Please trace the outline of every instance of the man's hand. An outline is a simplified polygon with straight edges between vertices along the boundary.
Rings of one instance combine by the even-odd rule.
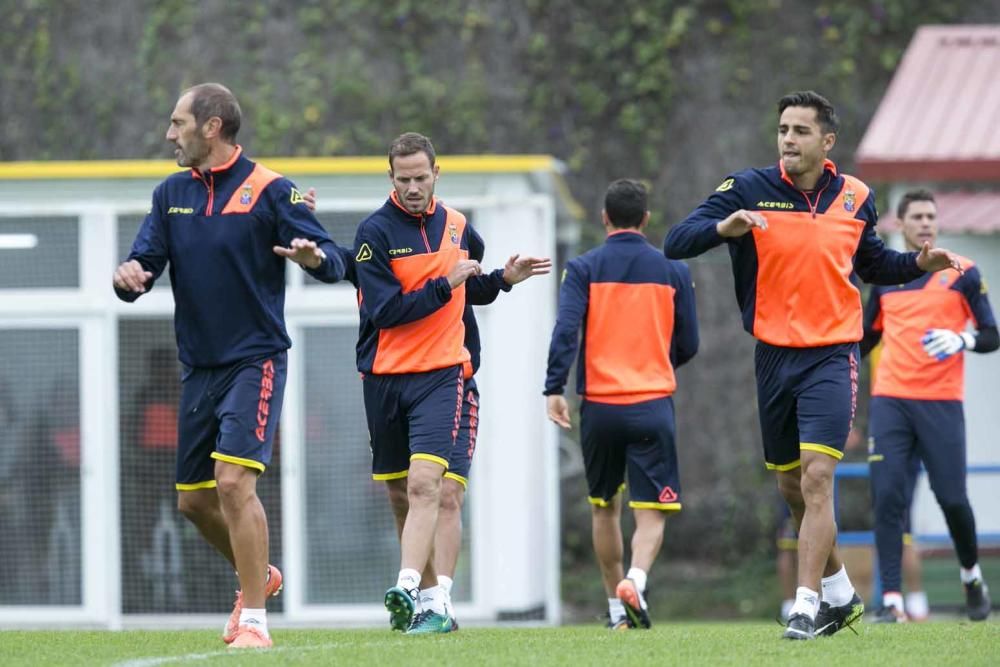
[[[118,290],[140,293],[144,293],[146,290],[145,284],[152,278],[152,273],[144,270],[141,264],[135,260],[131,260],[125,262],[118,266],[113,276],[113,284]]]
[[[505,265],[503,273],[503,278],[506,283],[512,286],[517,284],[533,276],[548,274],[551,270],[552,262],[550,258],[521,257],[518,253],[508,259]]]
[[[570,417],[568,404],[563,395],[557,395],[553,394],[546,397],[547,411],[547,415],[550,420],[565,429],[571,429]]]
[[[315,212],[317,200],[316,195],[316,191],[314,187],[310,187],[307,191],[303,196],[304,203],[311,212]]]
[[[276,254],[291,260],[307,268],[314,269],[318,268],[326,258],[325,254],[318,246],[315,242],[307,239],[296,238],[291,241],[289,248],[278,246],[274,246],[272,251]]]
[[[931,357],[941,361],[965,350],[972,350],[975,346],[975,337],[967,332],[958,333],[945,329],[929,329],[921,339],[924,350]]]
[[[448,275],[447,278],[452,289],[453,289],[464,283],[468,278],[474,275],[480,275],[482,271],[480,264],[474,260],[459,260]]]
[[[742,210],[742,209],[733,213],[716,225],[716,229],[719,235],[725,238],[735,238],[743,236],[754,228],[760,228],[762,231],[767,229],[767,222],[763,215],[757,212]]]
[[[928,242],[925,242],[916,260],[917,266],[922,270],[928,272],[935,272],[945,269],[952,268],[963,274],[964,270],[957,256],[952,252],[942,248],[932,248]]]

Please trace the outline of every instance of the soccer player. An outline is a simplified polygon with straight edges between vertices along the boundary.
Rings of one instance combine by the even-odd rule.
[[[758,402],[766,466],[777,473],[778,488],[789,505],[798,527],[798,586],[784,638],[811,639],[817,634],[829,635],[860,618],[864,610],[837,552],[832,495],[834,468],[841,457],[854,414],[858,371],[858,342],[862,337],[862,309],[859,291],[851,282],[852,270],[864,281],[883,284],[906,283],[932,271],[961,266],[952,253],[925,243],[919,252],[902,254],[886,248],[875,232],[877,216],[872,190],[858,179],[841,173],[827,157],[836,142],[838,120],[833,107],[823,96],[811,91],[788,94],[778,102],[777,146],[781,160],[777,166],[740,171],[727,177],[707,200],[668,233],[663,249],[670,258],[693,257],[726,242],[731,259],[737,297],[745,329],[758,339],[755,355]]]
[[[565,429],[571,428],[569,408],[563,392],[578,347],[577,390],[581,397],[581,438],[592,513],[592,538],[608,600],[611,629],[649,628],[651,623],[644,595],[648,574],[662,544],[666,515],[682,508],[674,432],[673,394],[676,384],[673,370],[691,359],[697,351],[698,339],[693,284],[686,264],[665,259],[646,239],[642,231],[649,219],[646,188],[639,182],[625,179],[612,182],[606,193],[602,218],[608,235],[604,244],[568,263],[560,291],[558,317],[551,339],[545,388],[548,418]],[[623,567],[623,541],[620,518],[626,475],[636,527],[632,539],[632,564],[626,574]],[[582,326],[582,344],[577,340]]]
[[[432,554],[443,480],[459,430],[464,392],[464,365],[470,361],[462,318],[466,307],[466,281],[483,279],[479,262],[469,258],[469,229],[463,214],[440,203],[433,194],[439,171],[432,142],[418,133],[405,133],[392,142],[389,152],[389,177],[394,187],[387,202],[359,225],[355,241],[360,319],[357,353],[358,370],[363,374],[363,389],[373,457],[373,479],[386,481],[400,536],[401,565],[396,584],[387,590],[384,599],[392,628],[414,634],[449,632],[455,627],[434,571]]]
[[[457,631],[458,625],[451,602],[451,593],[461,545],[462,533],[462,521],[461,514],[476,444],[479,422],[480,395],[474,376],[480,367],[481,347],[478,326],[472,306],[491,304],[502,291],[507,292],[515,285],[533,276],[548,274],[551,269],[551,260],[547,258],[523,257],[518,254],[510,257],[503,268],[466,283],[467,302],[462,319],[465,330],[464,346],[469,351],[470,360],[463,365],[464,388],[459,430],[448,461],[448,469],[442,482],[438,521],[434,541],[434,565],[445,610],[453,622],[452,629]],[[482,263],[486,245],[474,228],[469,227],[469,250],[471,259]],[[355,260],[351,254],[345,252],[343,258],[347,267],[346,277],[358,288]],[[311,188],[304,196],[311,210],[315,210],[317,198],[315,189]],[[400,505],[396,516],[404,516],[409,508],[401,506],[405,499],[400,493],[393,497]],[[434,591],[425,589],[420,592],[420,598],[430,606]]]
[[[873,288],[865,313],[864,354],[881,339],[883,346],[874,383],[870,413],[869,454],[879,568],[884,594],[878,620],[888,623],[904,620],[906,611],[901,591],[901,546],[915,478],[911,470],[917,459],[923,462],[932,489],[946,519],[960,565],[960,578],[966,593],[966,610],[971,621],[986,619],[992,605],[979,563],[975,520],[966,489],[966,450],[963,405],[964,352],[990,353],[1000,347],[996,323],[979,270],[970,259],[961,258],[965,273],[946,272],[938,276],[924,275],[900,284]],[[930,191],[916,190],[905,193],[895,211],[906,247],[911,250],[935,244],[938,232],[936,203]],[[976,327],[975,333],[966,329],[970,322]]]
[[[184,367],[179,412],[177,471],[178,508],[237,570],[241,587],[222,638],[234,648],[265,648],[273,645],[266,624],[265,599],[281,590],[281,573],[268,562],[268,531],[266,515],[256,493],[257,478],[268,465],[281,409],[290,341],[284,323],[285,257],[295,262],[320,281],[335,282],[345,275],[339,250],[302,201],[302,196],[289,180],[248,159],[235,141],[241,122],[241,110],[233,93],[218,83],[204,83],[183,91],[172,113],[166,139],[174,145],[178,165],[190,169],[171,175],[154,190],[151,209],[140,229],[128,257],[114,272],[113,283],[117,296],[128,303],[149,291],[168,264],[175,305],[175,327],[180,359]]]

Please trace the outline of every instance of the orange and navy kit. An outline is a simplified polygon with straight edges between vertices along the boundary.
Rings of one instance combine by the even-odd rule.
[[[689,270],[684,263],[665,259],[637,230],[623,229],[610,233],[605,243],[568,263],[560,291],[558,315],[549,350],[545,395],[563,394],[572,363],[577,355],[577,390],[583,399],[581,406],[581,431],[590,502],[604,507],[624,488],[627,476],[631,507],[641,509],[680,510],[681,494],[674,433],[675,425],[672,395],[676,387],[674,369],[691,359],[697,351],[698,335],[693,285]]]
[[[925,352],[921,340],[930,329],[946,329],[957,333],[964,331],[970,322],[978,330],[974,352],[991,352],[1000,345],[993,313],[979,269],[970,259],[960,258],[965,272],[945,271],[924,276],[904,284],[873,288],[865,309],[865,335],[861,353],[866,353],[880,341],[882,345],[875,367],[869,421],[869,458],[879,567],[884,591],[901,591],[901,539],[906,530],[917,466],[922,462],[933,491],[944,514],[961,564],[971,568],[977,560],[977,544],[974,515],[968,500],[966,484],[966,446],[963,404],[964,390],[964,353],[957,353],[939,360]]]
[[[950,270],[924,276],[904,284],[873,287],[865,311],[866,345],[874,344],[873,334],[880,338],[882,345],[872,395],[909,399],[962,401],[964,394],[964,354],[956,354],[940,361],[928,355],[921,346],[921,339],[928,330],[936,328],[960,332],[971,322],[979,330],[995,328],[996,324],[979,268],[968,258],[959,258],[964,270],[963,274]],[[984,336],[977,343],[977,351],[991,351],[980,349]]]
[[[364,377],[363,388],[373,455],[373,479],[386,480],[405,477],[412,459],[435,461],[446,470],[461,422],[465,368],[471,357],[465,343],[466,284],[451,288],[447,276],[459,260],[469,259],[469,228],[463,215],[433,199],[424,214],[413,214],[404,209],[394,191],[387,202],[358,226],[355,242],[355,262],[360,316],[357,365]],[[496,280],[496,273],[470,278],[466,283],[481,284]]]
[[[191,169],[172,174],[155,189],[151,208],[135,239],[128,260],[136,260],[153,276],[146,286],[147,292],[167,267],[175,304],[175,331],[183,370],[177,457],[177,487],[180,491],[214,487],[214,460],[221,460],[263,471],[271,457],[272,443],[281,409],[286,370],[286,350],[292,345],[284,324],[284,305],[286,260],[273,252],[274,245],[288,246],[295,237],[315,241],[326,257],[318,268],[305,270],[323,282],[336,282],[345,276],[341,251],[318,222],[291,181],[245,157],[238,146],[229,162],[205,171]],[[119,299],[133,302],[141,293],[115,289]]]
[[[899,253],[887,248],[874,231],[877,217],[873,191],[857,178],[839,173],[834,163],[826,159],[823,172],[813,191],[799,191],[781,165],[741,171],[727,177],[710,197],[670,231],[663,246],[666,256],[677,259],[696,256],[726,242],[732,263],[737,298],[745,329],[758,339],[755,357],[759,409],[766,463],[770,469],[789,470],[800,464],[800,449],[818,451],[841,459],[856,405],[859,342],[863,336],[861,294],[850,278],[854,272],[865,282],[880,284],[906,283],[924,274],[916,263],[916,253]],[[767,230],[755,229],[739,238],[720,237],[715,225],[740,209],[759,213],[767,220]]]

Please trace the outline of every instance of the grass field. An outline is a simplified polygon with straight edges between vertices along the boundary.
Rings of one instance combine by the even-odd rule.
[[[470,628],[451,635],[408,637],[385,630],[276,630],[276,647],[266,652],[228,651],[213,631],[48,632],[0,632],[0,665],[118,665],[122,667],[154,667],[158,665],[368,665],[412,667],[426,665],[571,665],[575,667],[621,665],[792,665],[802,667],[813,665],[1000,665],[1000,622],[974,623],[949,621],[894,626],[860,625],[857,635],[845,630],[836,636],[808,642],[780,641],[780,627],[775,623],[691,623],[661,624],[648,631],[610,632],[596,626],[551,628]]]

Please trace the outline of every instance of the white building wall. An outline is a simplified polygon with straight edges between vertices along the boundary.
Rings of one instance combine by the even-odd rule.
[[[558,586],[558,561],[551,563],[553,550],[558,558],[558,481],[554,433],[545,416],[542,392],[549,337],[554,323],[555,299],[554,274],[520,283],[509,294],[502,294],[493,305],[476,309],[483,342],[482,366],[476,378],[482,395],[480,439],[470,485],[477,530],[489,532],[476,546],[477,584],[497,611],[522,611],[544,605],[553,585]],[[478,212],[476,224],[488,247],[483,264],[486,271],[503,265],[511,254],[555,257],[555,228],[552,201],[537,197],[513,201]]]

